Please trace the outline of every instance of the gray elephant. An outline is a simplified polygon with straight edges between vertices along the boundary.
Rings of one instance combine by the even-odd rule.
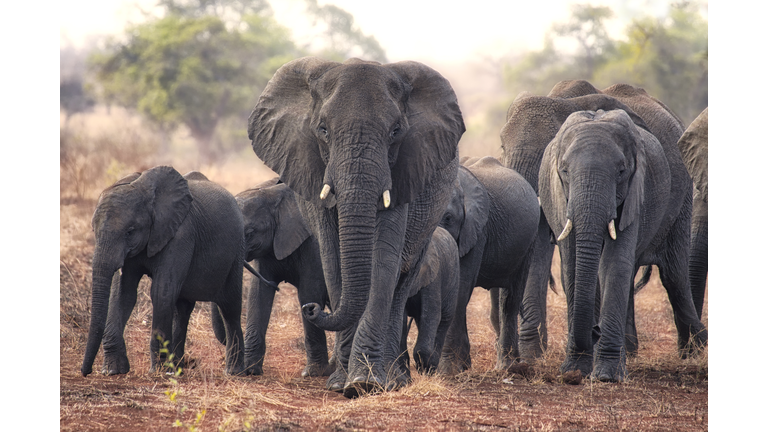
[[[244,220],[246,261],[255,261],[255,266],[264,278],[270,281],[284,281],[296,286],[300,304],[314,302],[323,305],[329,303],[321,263],[318,243],[311,234],[299,211],[294,194],[286,184],[278,183],[278,177],[240,193],[235,197],[242,212]],[[275,288],[259,278],[252,278],[248,299],[245,339],[245,366],[248,373],[261,376],[266,348],[265,339],[275,293]],[[323,330],[303,319],[307,364],[301,376],[314,376],[329,375],[332,371],[329,366],[326,336]]]
[[[689,126],[678,141],[678,146],[681,152],[683,160],[694,183],[693,205],[691,235],[692,235],[689,271],[692,295],[697,314],[701,319],[708,272],[708,107],[700,114]]]
[[[94,360],[103,339],[104,355],[104,374],[125,374],[130,370],[123,333],[124,328],[136,303],[138,283],[144,274],[152,278],[151,297],[153,308],[150,348],[151,370],[155,371],[168,360],[160,352],[159,336],[170,343],[170,350],[177,362],[183,360],[188,322],[196,301],[214,301],[223,317],[226,335],[226,373],[236,375],[243,371],[243,333],[240,325],[244,247],[242,217],[233,196],[223,188],[194,171],[184,178],[170,166],[159,166],[140,173],[134,173],[120,180],[101,193],[92,221],[96,242],[93,261],[92,313],[86,350],[81,370],[84,376],[91,373]]]
[[[676,145],[664,147],[655,136],[643,127],[636,125],[625,110],[576,111],[568,117],[544,153],[539,174],[539,189],[542,209],[552,230],[560,233],[557,239],[561,257],[562,277],[569,313],[569,334],[563,371],[579,370],[601,381],[623,381],[626,377],[626,349],[624,332],[633,293],[631,289],[634,276],[641,265],[657,265],[672,305],[678,330],[678,345],[681,351],[690,349],[693,344],[706,344],[707,334],[693,307],[688,278],[688,253],[690,241],[691,182],[680,159]],[[598,319],[595,323],[596,298],[600,299]],[[597,297],[596,286],[602,291]]]
[[[460,257],[461,277],[456,315],[448,332],[439,371],[446,374],[454,374],[471,367],[470,348],[466,318],[466,308],[475,287],[479,286],[487,289],[502,288],[498,300],[495,327],[498,331],[497,356],[496,369],[508,368],[519,356],[517,317],[530,263],[530,255],[538,228],[540,212],[536,194],[526,180],[515,171],[505,167],[495,158],[486,157],[479,159],[465,159],[459,170],[452,197],[440,225],[450,233],[457,243]]]
[[[460,262],[457,245],[453,237],[444,229],[438,226],[434,231],[420,270],[417,282],[412,286],[417,292],[411,294],[406,303],[406,315],[404,315],[404,331],[401,341],[402,358],[408,363],[407,344],[408,326],[405,321],[408,316],[412,317],[417,326],[418,334],[413,353],[417,370],[422,373],[434,373],[438,368],[446,335],[455,315],[460,276]]]
[[[337,331],[335,350],[337,369],[328,379],[327,387],[353,397],[362,392],[398,388],[407,382],[406,372],[397,367],[405,302],[418,276],[423,255],[449,200],[458,165],[458,142],[465,129],[458,103],[450,83],[433,69],[416,62],[402,62],[385,65],[353,59],[340,63],[310,57],[294,60],[282,66],[268,83],[250,117],[248,130],[254,151],[297,195],[298,207],[318,241],[333,314],[324,313],[320,304],[312,303],[303,306],[304,316],[321,329]]]

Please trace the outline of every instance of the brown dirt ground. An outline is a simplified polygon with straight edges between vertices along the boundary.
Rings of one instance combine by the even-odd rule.
[[[495,371],[494,335],[487,318],[488,296],[485,290],[477,288],[468,308],[473,369],[453,377],[426,377],[414,372],[414,382],[402,390],[350,400],[324,389],[325,378],[301,378],[305,360],[296,289],[285,283],[276,297],[267,339],[268,347],[264,376],[239,378],[223,376],[223,347],[216,341],[211,330],[207,307],[197,306],[190,323],[187,351],[198,366],[185,371],[174,386],[166,375],[149,374],[148,346],[151,316],[147,279],[141,281],[139,299],[125,332],[131,366],[128,375],[108,377],[95,373],[83,378],[79,371],[87,336],[90,302],[90,271],[93,237],[89,224],[95,201],[61,202],[60,305],[60,430],[65,431],[107,430],[112,431],[174,430],[177,421],[188,430],[257,431],[321,430],[342,431],[365,430],[535,430],[558,431],[597,430],[708,430],[708,349],[696,359],[680,360],[676,353],[676,334],[669,302],[657,278],[636,296],[637,322],[640,344],[639,356],[628,361],[629,379],[622,385],[585,381],[577,385],[564,384],[557,370],[564,356],[566,317],[565,299],[559,286],[548,295],[549,351],[535,364],[529,377]],[[101,370],[101,353],[94,364],[94,371]],[[411,347],[415,340],[415,328],[409,336]],[[560,274],[556,255],[553,272]],[[707,303],[703,321],[707,323]],[[245,274],[246,287],[251,275]],[[175,402],[169,395],[176,391]]]

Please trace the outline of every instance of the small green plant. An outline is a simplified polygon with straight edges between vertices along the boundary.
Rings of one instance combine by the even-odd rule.
[[[168,398],[170,402],[177,406],[177,411],[178,417],[171,426],[176,427],[182,427],[191,432],[197,432],[206,414],[206,409],[199,410],[193,423],[189,425],[179,420],[188,409],[188,407],[179,403],[178,398],[180,394],[179,385],[177,378],[182,374],[182,367],[177,367],[174,363],[174,354],[169,352],[168,347],[169,341],[164,340],[159,334],[157,337],[162,346],[159,351],[160,357],[165,356],[166,359],[162,366],[164,370],[169,370],[165,373],[169,375],[168,380],[171,384],[172,388],[167,389],[164,393]]]

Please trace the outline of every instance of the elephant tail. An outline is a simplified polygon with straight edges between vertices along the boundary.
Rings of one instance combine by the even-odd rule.
[[[634,294],[636,294],[647,285],[649,281],[652,274],[652,265],[644,266],[644,270],[641,279],[635,284],[634,289]]]

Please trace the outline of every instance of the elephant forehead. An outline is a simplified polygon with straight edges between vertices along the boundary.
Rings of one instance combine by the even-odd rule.
[[[318,93],[321,97],[340,104],[359,103],[374,103],[401,97],[404,93],[404,85],[399,76],[391,70],[377,65],[363,64],[355,64],[353,65],[346,65],[333,69],[320,78],[317,84]]]

